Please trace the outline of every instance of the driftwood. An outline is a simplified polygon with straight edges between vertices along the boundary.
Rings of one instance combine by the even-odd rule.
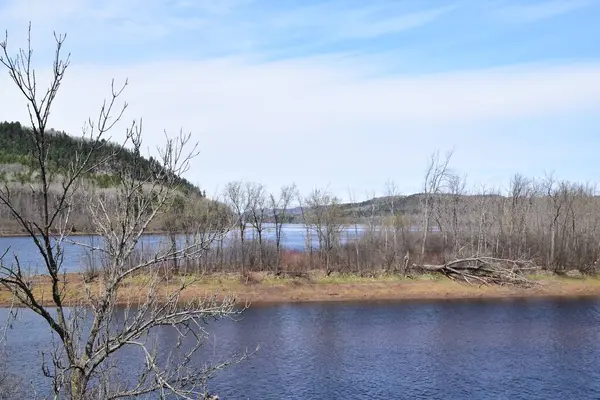
[[[526,278],[526,274],[534,271],[538,269],[533,262],[525,260],[515,260],[486,257],[470,257],[472,258],[457,259],[442,265],[413,265],[413,267],[429,272],[441,273],[453,280],[463,281],[470,284],[487,285],[510,285],[526,287],[534,287],[536,283]]]

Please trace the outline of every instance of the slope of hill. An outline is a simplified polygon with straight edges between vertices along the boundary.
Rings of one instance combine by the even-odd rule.
[[[27,183],[31,180],[32,171],[32,156],[30,150],[33,144],[31,136],[25,127],[18,122],[0,122],[0,175],[0,181],[9,181]],[[105,141],[100,149],[94,153],[92,163],[114,153],[115,155],[110,163],[105,163],[88,177],[99,187],[105,188],[116,185],[117,172],[123,168],[133,165],[135,155],[132,151],[117,144]],[[74,159],[76,152],[83,153],[90,150],[93,142],[71,136],[63,132],[50,130],[48,161],[52,172],[60,173]],[[151,158],[140,157],[137,163],[137,171],[131,171],[136,176],[143,177],[149,173],[161,171],[161,167],[157,160]],[[192,192],[201,196],[200,189],[185,179],[176,177],[177,182],[185,192]]]
[[[32,150],[33,141],[29,129],[16,122],[0,122],[0,185],[8,185],[11,195],[11,200],[22,213],[34,215],[39,204],[39,192],[33,193],[31,188],[40,185],[37,176],[39,172],[34,161]],[[117,195],[120,172],[125,171],[136,180],[165,174],[165,170],[157,160],[137,155],[131,150],[110,142],[105,142],[95,153],[91,163],[99,162],[97,168],[84,176],[87,187],[94,193],[110,199]],[[224,209],[222,203],[206,198],[201,190],[184,178],[174,177],[178,190],[176,197],[177,210],[166,210],[149,225],[148,229],[154,232],[183,229],[183,225],[215,213],[220,214]],[[48,142],[48,171],[56,177],[50,184],[50,195],[59,195],[61,188],[60,177],[66,170],[77,153],[84,154],[89,151],[94,142],[70,136],[63,132],[51,130]],[[95,227],[87,209],[85,193],[78,193],[69,220],[73,232],[94,232]],[[22,229],[6,206],[0,204],[0,235],[11,235],[24,233]]]

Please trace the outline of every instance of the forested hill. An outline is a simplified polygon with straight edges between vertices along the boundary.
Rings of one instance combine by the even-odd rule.
[[[32,141],[26,127],[17,122],[0,122],[0,164],[15,164],[27,167],[32,165],[31,147]],[[70,136],[63,132],[50,130],[49,141],[49,167],[60,174],[61,169],[68,165],[77,152],[85,152],[91,150],[92,142],[79,138]],[[123,168],[133,165],[134,155],[133,151],[111,142],[105,142],[103,146],[95,152],[93,162],[114,153],[117,153],[110,163],[104,164],[100,170],[94,172],[93,178],[100,187],[109,187],[116,184],[117,172]],[[141,177],[150,172],[160,170],[160,166],[156,159],[142,157],[137,164],[138,171],[132,172]],[[200,189],[188,181],[182,178],[176,178],[184,191],[194,192],[201,195]],[[27,175],[21,171],[12,174],[12,180],[27,181]],[[6,171],[2,171],[0,178],[5,181],[8,177]]]
[[[336,206],[337,214],[342,221],[354,221],[358,220],[364,222],[374,218],[389,217],[392,213],[392,209],[394,215],[399,215],[411,218],[421,218],[423,211],[425,198],[425,194],[421,193],[416,194],[379,197],[375,197],[361,202],[339,203]],[[460,204],[467,204],[476,205],[481,203],[482,199],[497,200],[503,199],[501,195],[489,194],[484,195],[474,194],[462,194],[457,196],[453,196],[446,194],[437,194],[432,197],[445,203],[450,201],[455,202],[460,200]],[[302,208],[298,207],[294,207],[286,211],[288,215],[287,221],[293,223],[302,223]],[[331,203],[322,204],[327,207],[332,207]]]

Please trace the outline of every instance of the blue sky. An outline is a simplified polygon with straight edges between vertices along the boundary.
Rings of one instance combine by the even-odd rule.
[[[110,0],[101,2],[89,0],[0,0],[0,28],[7,28],[12,46],[22,45],[28,22],[32,20],[36,61],[42,76],[51,58],[51,31],[68,32],[67,48],[72,54],[72,64],[52,118],[52,126],[77,134],[87,118],[95,114],[108,91],[111,79],[129,79],[127,120],[143,117],[146,143],[153,149],[163,137],[163,132],[191,131],[202,152],[186,176],[212,194],[219,192],[228,181],[241,179],[262,182],[272,190],[295,181],[303,192],[324,186],[346,199],[350,188],[358,199],[383,192],[385,181],[393,179],[404,193],[418,192],[429,154],[454,148],[453,167],[468,178],[469,187],[504,188],[514,172],[537,178],[553,171],[558,178],[595,182],[600,175],[598,126],[600,121],[600,51],[596,43],[600,33],[600,1],[590,0],[389,1],[245,0]],[[4,75],[0,77],[0,120],[26,120],[26,108]],[[115,139],[122,137],[125,124],[112,134]]]

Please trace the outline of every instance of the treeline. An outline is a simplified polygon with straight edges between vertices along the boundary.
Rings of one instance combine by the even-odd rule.
[[[103,139],[98,142],[81,137],[79,138],[69,135],[64,132],[50,129],[47,142],[48,166],[53,173],[65,173],[77,155],[90,154],[90,165],[99,165],[86,176],[97,186],[104,188],[114,187],[119,183],[121,174],[125,171],[132,176],[136,176],[141,180],[145,179],[149,173],[157,175],[164,172],[160,163],[153,157],[146,158],[135,152],[118,144],[107,141]],[[18,122],[0,122],[0,164],[19,164],[23,166],[23,170],[12,172],[2,171],[0,177],[4,181],[11,181],[23,184],[34,182],[33,176],[36,172],[36,164],[33,159],[34,143],[34,137],[31,129]],[[173,176],[182,190],[201,195],[205,194],[184,178]],[[136,171],[127,171],[131,165],[136,165]]]
[[[222,215],[221,219],[230,218],[227,211],[222,204],[196,194],[178,192],[166,206],[161,209],[149,224],[147,230],[153,233],[166,233],[176,229],[187,230],[190,225],[191,212],[195,225],[204,220],[210,223],[219,219],[218,214]],[[98,227],[94,220],[91,208],[98,208],[100,199],[108,216],[116,221],[120,217],[117,212],[118,208],[117,202],[123,200],[118,188],[101,188],[88,183],[75,193],[70,194],[68,217],[67,224],[63,226],[64,220],[57,221],[57,225],[54,233],[58,234],[61,229],[65,229],[72,234],[94,234],[98,232]],[[43,194],[38,191],[32,192],[26,185],[10,187],[10,197],[15,210],[30,220],[38,219],[40,211],[40,205],[43,200]],[[0,235],[10,236],[27,233],[15,218],[10,208],[0,204]],[[50,190],[49,201],[58,204],[61,194],[58,190]],[[185,204],[186,216],[181,213],[181,204]],[[51,188],[58,184],[53,182]]]
[[[382,272],[403,273],[427,264],[442,264],[451,260],[473,257],[490,257],[514,260],[527,260],[543,268],[557,272],[576,269],[586,273],[597,272],[600,255],[600,198],[593,186],[557,180],[550,176],[538,180],[515,175],[505,190],[468,191],[466,179],[450,168],[450,156],[442,158],[434,154],[423,178],[422,193],[402,197],[393,181],[388,183],[379,197],[362,202],[345,203],[326,189],[316,189],[307,194],[300,194],[293,183],[271,193],[262,184],[250,182],[232,182],[227,184],[219,199],[211,200],[204,198],[199,190],[186,191],[187,184],[183,184],[166,209],[153,220],[149,230],[187,236],[190,243],[201,237],[208,250],[194,267],[206,272],[230,272],[267,271],[275,273],[301,273],[311,270],[322,270],[326,273],[349,272],[368,275]],[[87,181],[86,189],[78,193],[70,211],[69,228],[71,232],[93,233],[96,229],[87,206],[93,196],[101,196],[108,206],[117,189]],[[108,164],[101,167],[106,171],[132,174],[147,169],[153,161],[108,142],[100,151],[106,151]],[[1,123],[0,142],[3,154],[28,158],[28,132],[17,123]],[[56,162],[91,143],[56,132],[52,135],[49,160]],[[11,186],[11,195],[20,212],[32,215],[37,212],[41,201],[25,184]],[[284,224],[298,223],[303,233],[303,251],[292,251],[284,246]],[[9,209],[0,206],[0,229],[3,234],[19,233],[18,228]]]
[[[441,264],[458,259],[481,257],[527,261],[541,268],[559,273],[576,269],[584,273],[597,273],[600,254],[600,200],[594,187],[584,184],[556,180],[550,176],[538,180],[515,174],[506,190],[468,191],[465,179],[449,168],[449,159],[440,159],[437,155],[432,158],[423,183],[423,192],[410,198],[415,206],[411,213],[404,213],[401,206],[407,197],[398,195],[395,184],[389,183],[385,189],[385,196],[368,202],[348,204],[324,189],[316,189],[307,195],[301,196],[294,185],[284,187],[277,193],[268,193],[262,184],[235,182],[226,185],[222,199],[230,209],[229,221],[220,221],[222,228],[232,230],[227,236],[218,238],[197,267],[204,272],[230,272],[267,271],[278,273],[303,273],[310,270],[322,270],[326,273],[347,272],[369,275],[385,272],[402,273],[430,264]],[[292,251],[282,246],[283,225],[291,220],[300,224],[304,239],[303,251]],[[189,223],[188,232],[194,231],[195,223]]]

